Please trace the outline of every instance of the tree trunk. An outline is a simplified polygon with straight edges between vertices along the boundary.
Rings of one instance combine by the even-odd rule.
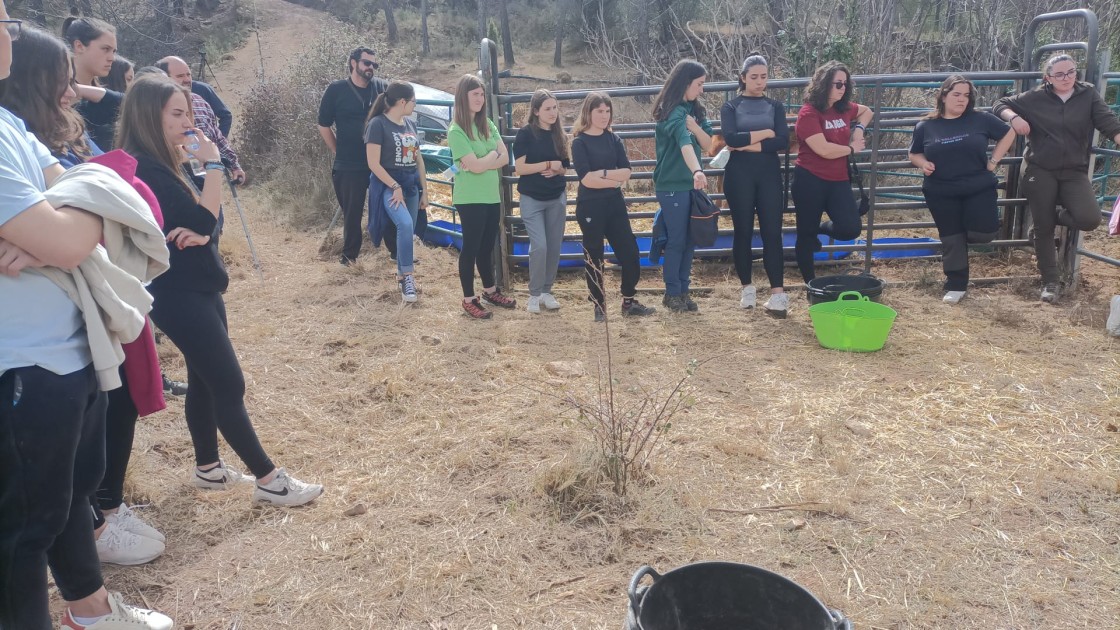
[[[515,64],[513,47],[507,7],[507,0],[498,0],[499,4],[501,28],[501,36],[503,47],[503,54],[506,68],[512,68]]]
[[[398,30],[393,11],[392,4],[392,0],[383,0],[383,5],[386,21],[387,35],[389,43],[395,45],[398,41]]]
[[[477,0],[478,12],[478,32],[477,39],[480,41],[487,36],[488,0]]]
[[[422,55],[426,56],[431,54],[430,42],[428,26],[429,0],[421,0],[421,35]]]
[[[45,9],[43,0],[29,0],[27,4],[28,10],[28,16],[31,20],[41,24],[45,22]]]
[[[652,44],[650,34],[650,22],[649,3],[640,1],[637,6],[633,28],[633,35],[636,49],[635,51],[640,71],[644,76],[652,61]]]
[[[566,25],[568,17],[566,13],[567,3],[565,0],[555,0],[556,13],[555,32],[555,41],[553,67],[562,67],[562,52],[563,44],[566,33]]]

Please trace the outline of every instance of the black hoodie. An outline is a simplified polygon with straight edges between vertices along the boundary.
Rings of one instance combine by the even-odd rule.
[[[1112,140],[1120,131],[1120,121],[1091,84],[1077,82],[1069,99],[1063,102],[1049,84],[1017,95],[1001,98],[992,110],[998,117],[1006,109],[1010,109],[1030,123],[1029,145],[1025,157],[1029,164],[1048,170],[1087,170],[1094,128]]]

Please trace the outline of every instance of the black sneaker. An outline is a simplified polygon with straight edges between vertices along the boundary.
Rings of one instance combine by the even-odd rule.
[[[188,385],[185,383],[171,380],[166,375],[162,375],[164,395],[178,396],[182,396],[186,394],[188,390]]]
[[[688,311],[687,304],[683,295],[674,295],[670,296],[668,295],[663,299],[663,303],[670,311],[679,313]]]
[[[681,295],[685,303],[687,311],[692,312],[698,312],[699,308],[697,302],[693,301],[687,292]]]
[[[637,317],[651,315],[656,312],[656,308],[644,306],[635,298],[625,299],[624,297],[621,312],[623,317]]]
[[[595,304],[593,308],[594,308],[594,321],[597,323],[602,323],[606,321],[606,317],[604,309],[601,305]]]

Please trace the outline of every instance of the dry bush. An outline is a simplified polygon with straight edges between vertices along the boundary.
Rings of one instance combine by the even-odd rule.
[[[255,86],[245,99],[239,124],[244,167],[260,175],[258,181],[267,182],[280,207],[290,208],[289,221],[300,228],[328,221],[336,205],[330,176],[333,157],[320,137],[318,123],[318,109],[323,92],[330,81],[346,77],[346,64],[350,51],[359,46],[374,47],[378,52],[379,76],[388,79],[405,76],[411,66],[402,52],[376,46],[369,35],[347,25],[337,25],[321,31],[310,43],[299,64]]]

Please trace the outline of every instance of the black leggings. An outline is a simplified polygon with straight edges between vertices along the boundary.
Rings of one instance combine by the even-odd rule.
[[[474,297],[474,270],[476,266],[484,288],[495,286],[493,254],[498,235],[500,215],[500,204],[459,204],[455,206],[458,212],[463,234],[463,247],[459,257],[459,274],[464,297]]]
[[[621,290],[623,297],[634,297],[640,276],[639,250],[630,223],[625,203],[620,196],[616,198],[577,200],[576,216],[583,235],[583,245],[589,264],[585,264],[587,284],[591,300],[600,306],[604,306],[603,277],[604,238],[609,242],[622,269]]]
[[[782,181],[779,162],[776,155],[766,155],[773,160],[754,160],[738,159],[734,154],[727,167],[724,178],[724,190],[731,213],[734,228],[733,255],[737,274],[742,285],[752,284],[752,249],[755,215],[757,214],[763,248],[764,266],[771,288],[781,288],[784,284],[784,271],[783,242],[781,233],[783,208]]]
[[[818,234],[824,234],[838,240],[851,240],[858,237],[862,229],[862,223],[850,181],[830,181],[819,178],[803,167],[796,166],[791,190],[796,212],[796,228],[797,236],[795,250],[798,267],[806,283],[815,278],[814,253],[820,249]],[[828,212],[830,221],[820,222],[823,212]]]
[[[946,280],[944,287],[945,291],[966,291],[969,280],[968,245],[974,243],[989,243],[997,236],[1000,224],[997,203],[998,198],[996,177],[990,173],[984,172],[973,177],[944,184],[927,179],[923,187],[923,192],[930,212],[937,227],[942,246],[942,259]]]
[[[132,400],[122,365],[120,372],[122,387],[108,392],[108,403],[106,411],[105,434],[105,473],[95,496],[91,502],[95,508],[95,526],[99,526],[101,521],[100,510],[116,509],[123,501],[123,489],[127,467],[129,463],[133,444],[138,412]]]
[[[244,405],[245,382],[236,354],[228,336],[225,306],[220,294],[172,290],[152,291],[154,299],[151,321],[179,348],[187,365],[188,383],[185,405],[186,422],[194,445],[196,465],[206,465],[219,461],[217,434],[219,430],[232,449],[243,461],[252,474],[259,478],[270,474],[275,467],[261,446]]]

